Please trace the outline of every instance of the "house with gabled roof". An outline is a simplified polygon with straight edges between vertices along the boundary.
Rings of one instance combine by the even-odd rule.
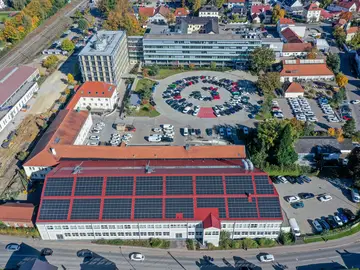
[[[300,0],[283,0],[278,2],[282,8],[284,8],[288,14],[297,15],[303,15],[304,8],[303,5]]]

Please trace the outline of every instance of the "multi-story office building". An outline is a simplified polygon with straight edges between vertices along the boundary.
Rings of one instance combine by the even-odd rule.
[[[278,194],[267,174],[259,170],[246,170],[242,158],[226,159],[205,158],[201,159],[188,159],[192,154],[192,149],[182,149],[174,147],[171,156],[178,155],[179,159],[164,159],[164,150],[159,158],[143,159],[132,158],[113,161],[95,161],[83,160],[61,161],[54,171],[49,173],[45,181],[36,224],[43,240],[138,239],[147,239],[153,237],[164,239],[196,239],[204,244],[211,243],[218,247],[220,231],[227,231],[232,239],[251,238],[278,238],[283,218]],[[151,153],[162,146],[138,147],[134,146],[118,150],[125,155],[136,148],[143,153]],[[206,156],[213,146],[196,149],[197,153]],[[188,151],[188,155],[180,154],[184,151]]]
[[[189,35],[183,34],[146,34],[143,39],[144,61],[145,65],[151,65],[153,64],[173,66],[194,64],[196,66],[209,66],[213,61],[219,66],[230,66],[236,68],[246,67],[248,63],[250,53],[257,47],[261,47],[261,39],[257,35],[221,34],[193,34]]]
[[[130,64],[138,63],[139,62],[143,62],[143,36],[129,36],[127,37],[128,47],[128,53]]]
[[[121,75],[126,72],[129,64],[129,60],[127,46],[127,40],[126,33],[122,31],[100,31],[94,35],[88,43],[79,54],[79,59],[83,81],[101,81],[113,84],[120,85]]]

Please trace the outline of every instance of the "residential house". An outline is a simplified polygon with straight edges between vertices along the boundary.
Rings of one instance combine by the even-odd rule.
[[[322,9],[314,3],[312,3],[305,8],[304,17],[306,18],[306,22],[316,22],[320,21],[321,13],[321,11]]]
[[[311,81],[316,80],[314,81],[325,80],[334,80],[334,74],[327,66],[324,59],[297,59],[293,60],[283,60],[283,68],[280,74],[280,81],[282,82],[305,81]]]
[[[181,17],[187,17],[190,13],[190,11],[186,8],[176,8],[175,12],[174,13],[174,14],[176,18]]]
[[[323,9],[321,9],[320,15],[320,19],[323,20],[328,20],[337,19],[338,17],[341,13],[341,11],[333,11],[331,12],[327,10]]]
[[[251,7],[251,11],[250,12],[252,19],[253,22],[260,23],[261,21],[265,21],[265,20],[266,12],[271,11],[271,6],[269,5],[255,5]],[[268,19],[266,20],[267,22],[268,20]]]
[[[285,29],[291,26],[291,27],[295,26],[295,23],[293,19],[286,18],[282,18],[278,20],[277,25],[277,32],[280,33]]]
[[[246,22],[247,20],[247,9],[244,5],[243,7],[234,7],[228,14],[227,12],[227,16],[233,19],[236,17],[243,22]]]
[[[227,8],[232,9],[233,7],[240,6],[238,7],[242,6],[245,6],[245,0],[228,0],[226,4]]]
[[[138,10],[138,17],[140,16],[144,18],[144,17],[149,19],[150,18],[154,16],[155,14],[155,8],[153,7],[139,7]]]
[[[251,19],[252,23],[257,24],[261,23],[261,19],[259,15],[255,14],[253,14],[252,16],[251,14]]]
[[[340,2],[334,3],[328,6],[327,9],[330,11],[335,11],[352,12],[356,12],[357,10],[357,6],[355,1],[342,1]]]
[[[292,98],[302,96],[304,96],[304,89],[300,84],[296,82],[292,82],[288,87],[286,91],[285,92],[285,98]]]
[[[4,224],[9,227],[34,227],[33,222],[34,209],[34,205],[29,203],[9,203],[9,202],[2,205],[0,205],[0,221]]]
[[[303,11],[304,9],[303,5],[300,0],[284,0],[279,2],[280,6],[285,9],[288,14],[297,15],[303,15]]]
[[[220,17],[218,8],[214,6],[210,5],[206,5],[202,7],[201,7],[199,11],[199,17],[213,17],[218,18]]]
[[[356,35],[357,31],[358,33],[360,28],[357,26],[353,26],[355,27],[347,27],[345,30],[346,36],[346,40],[347,42],[352,40],[352,38]]]
[[[263,4],[262,0],[248,0],[248,7],[251,7],[257,5],[262,5]]]
[[[303,43],[302,39],[290,28],[287,28],[282,31],[281,30],[280,36],[282,40],[286,43]]]
[[[320,136],[310,136],[308,137],[303,137],[299,138],[295,144],[295,150],[298,155],[298,162],[303,164],[305,163],[312,162],[316,159],[331,160],[338,160],[341,155],[346,155],[350,153],[353,147],[351,139],[344,139],[344,141],[340,142],[334,137]]]
[[[263,13],[264,19],[263,17],[263,22],[264,24],[268,24],[272,23],[272,10],[267,10]]]
[[[186,34],[198,33],[205,34],[219,34],[218,18],[212,17],[185,17],[183,18],[177,18],[177,28],[181,34]]]
[[[148,7],[140,7],[138,12],[139,12],[138,16],[146,17],[148,18],[148,22],[155,23],[167,23],[167,17],[170,12],[170,9],[164,6],[159,6],[158,8]]]
[[[283,45],[282,56],[285,57],[290,57],[307,56],[307,55],[311,50],[313,47],[311,43],[286,43]]]

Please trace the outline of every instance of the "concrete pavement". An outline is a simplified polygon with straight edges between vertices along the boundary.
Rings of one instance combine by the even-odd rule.
[[[29,259],[39,256],[39,251],[45,247],[52,248],[54,252],[53,256],[46,257],[49,262],[59,267],[59,269],[78,269],[83,260],[76,257],[76,251],[85,248],[89,249],[94,252],[103,263],[115,263],[118,269],[171,269],[175,270],[208,269],[233,269],[242,265],[253,264],[260,266],[264,269],[284,269],[284,265],[291,269],[321,269],[326,263],[329,270],[333,269],[337,266],[356,267],[360,267],[360,241],[358,235],[332,241],[303,245],[285,246],[263,249],[215,251],[206,251],[168,250],[154,249],[135,247],[122,247],[92,244],[84,241],[45,241],[6,236],[0,236],[0,250],[4,250],[5,245],[10,242],[23,243],[20,251],[15,253],[7,252],[0,252],[0,267],[10,266]],[[274,254],[276,261],[274,264],[270,263],[260,263],[256,256],[261,253],[269,253]],[[129,254],[136,251],[142,253],[146,256],[146,260],[142,263],[129,261]],[[203,259],[204,255],[210,256],[214,258],[214,262],[210,263]]]

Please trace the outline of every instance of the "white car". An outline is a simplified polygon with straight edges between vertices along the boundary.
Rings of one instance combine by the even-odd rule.
[[[282,119],[283,117],[284,119],[284,117],[283,113],[281,113],[277,112],[279,113],[274,113],[274,117]]]
[[[101,133],[100,132],[100,130],[94,130],[96,129],[92,130],[92,133],[97,134]]]
[[[332,199],[331,195],[325,194],[318,197],[318,199],[322,202],[326,202],[332,200]]]
[[[309,117],[306,119],[310,122],[317,122],[318,120],[316,117],[312,116],[313,117]]]
[[[143,261],[145,260],[145,256],[143,254],[139,253],[132,253],[130,257],[131,260],[134,261]]]
[[[343,223],[341,219],[336,215],[334,217],[335,222],[340,226],[343,226]]]
[[[260,258],[259,258],[261,262],[273,262],[275,259],[273,255],[271,254],[268,254],[260,256]]]
[[[100,138],[101,137],[94,135],[89,136],[89,139],[92,140],[99,140]]]
[[[160,128],[153,128],[152,130],[155,132],[161,132],[163,130]]]
[[[300,197],[296,196],[288,196],[286,199],[287,202],[291,203],[295,202],[300,201]]]
[[[183,136],[188,136],[189,135],[189,131],[188,128],[185,127],[183,130]]]
[[[123,137],[126,138],[131,138],[134,136],[132,134],[126,133],[128,134],[124,134]]]
[[[191,114],[194,116],[197,116],[199,112],[200,111],[195,111]]]
[[[283,176],[278,176],[277,178],[280,182],[284,183],[288,183],[288,180]]]
[[[194,112],[198,112],[200,110],[200,106],[195,106],[194,108]]]
[[[100,122],[96,124],[103,127],[105,126],[105,123],[104,122]]]
[[[353,104],[359,104],[360,102],[360,100],[351,100],[350,103]]]
[[[98,146],[98,142],[89,142],[85,145],[92,146]]]
[[[20,245],[15,243],[11,243],[7,245],[6,245],[5,249],[8,251],[15,252],[15,251],[19,251],[20,249]]]
[[[183,111],[181,111],[185,114],[186,114],[190,111],[191,107],[185,107]]]

